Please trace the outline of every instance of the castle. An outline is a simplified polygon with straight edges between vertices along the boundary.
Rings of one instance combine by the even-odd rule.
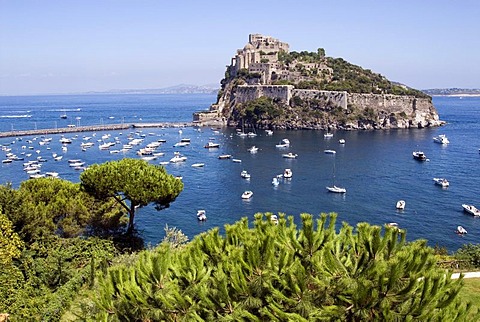
[[[248,43],[242,49],[238,49],[226,71],[226,77],[222,81],[222,88],[219,93],[217,103],[211,105],[210,110],[194,113],[194,122],[206,124],[210,123],[234,125],[238,120],[232,119],[232,113],[238,106],[261,97],[267,97],[285,106],[291,106],[292,100],[308,102],[314,102],[319,110],[327,111],[337,108],[347,114],[349,109],[365,110],[372,109],[378,117],[365,126],[364,121],[353,122],[337,126],[350,129],[361,128],[401,128],[434,126],[438,125],[438,115],[430,99],[404,95],[361,93],[352,93],[345,91],[333,91],[299,88],[294,85],[285,84],[298,84],[303,81],[308,82],[330,82],[333,77],[333,69],[327,65],[324,49],[319,48],[316,53],[306,53],[311,56],[311,60],[297,60],[298,53],[289,56],[289,44],[269,36],[258,34],[250,34]],[[319,120],[300,120],[297,116],[298,122],[288,128],[311,128],[326,127],[315,123]],[[268,123],[262,126],[269,127]]]

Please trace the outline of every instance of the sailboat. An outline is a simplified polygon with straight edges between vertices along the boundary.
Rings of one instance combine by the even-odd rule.
[[[333,169],[332,186],[327,186],[326,188],[329,192],[338,193],[346,193],[346,189],[342,187],[339,187],[335,185],[335,158],[334,160]]]
[[[242,117],[242,131],[237,134],[238,136],[242,137],[246,137],[247,135],[247,133],[245,133],[244,128],[244,120]]]

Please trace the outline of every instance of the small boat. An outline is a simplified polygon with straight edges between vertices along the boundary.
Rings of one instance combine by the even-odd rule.
[[[193,166],[191,167],[198,167],[196,168],[200,167],[203,167],[204,165],[204,163],[195,163],[191,165]]]
[[[456,233],[462,235],[467,234],[467,230],[462,226],[458,225],[460,226],[457,226],[457,228]]]
[[[270,136],[273,135],[273,130],[266,130],[265,133],[266,131],[266,135]]]
[[[396,205],[396,209],[402,210],[405,208],[406,202],[404,200],[401,200],[397,201]]]
[[[335,185],[331,186],[327,186],[326,188],[329,192],[338,193],[346,193],[346,189],[342,187],[338,187]]]
[[[204,210],[198,210],[197,213],[197,219],[200,221],[206,221],[207,217],[206,216],[206,211]]]
[[[59,141],[60,143],[65,144],[71,144],[72,142],[72,140],[64,137],[62,137]]]
[[[218,159],[230,159],[232,156],[228,154],[226,154],[218,156]]]
[[[297,158],[298,155],[290,152],[286,154],[282,154],[282,157],[285,158],[293,159]]]
[[[391,227],[398,228],[398,223],[394,222],[389,222],[391,223],[387,223],[386,226]]]
[[[475,207],[476,206],[466,204],[462,204],[464,211],[476,217],[480,216],[480,210]]]
[[[270,219],[274,224],[278,225],[278,219],[277,215],[273,214],[270,216]]]
[[[339,139],[339,143],[341,144],[345,144],[345,139]]]
[[[62,160],[63,156],[61,155],[59,156],[55,156],[54,159],[55,161],[59,161]]]
[[[445,188],[449,186],[449,183],[447,179],[443,178],[433,178],[434,181],[436,185],[440,185],[443,188]]]
[[[448,139],[445,134],[441,134],[433,138],[433,140],[435,143],[444,144],[448,144],[450,143]]]
[[[170,162],[173,163],[183,162],[187,160],[187,157],[180,155],[180,153],[179,152],[175,152],[174,155],[174,157],[170,159]]]
[[[292,178],[293,174],[291,169],[288,168],[284,170],[283,177],[289,179],[287,178]]]
[[[333,137],[333,133],[330,133],[328,132],[324,134],[324,138],[327,139],[332,138]]]
[[[272,180],[272,185],[276,187],[277,186],[278,186],[280,182],[278,178],[276,177],[275,176]]]
[[[142,160],[147,161],[152,161],[156,159],[158,157],[154,156],[145,156],[141,157]]]
[[[250,179],[251,177],[251,175],[245,170],[244,169],[241,173],[241,177],[245,179]]]
[[[336,154],[336,151],[335,150],[327,149],[323,151],[325,152],[323,153],[330,154]]]
[[[232,159],[233,162],[237,163],[241,163],[242,161],[239,159]]]
[[[248,190],[244,192],[241,197],[243,199],[250,199],[252,197],[253,193],[252,191]]]
[[[289,147],[290,143],[291,142],[287,139],[282,139],[280,143],[276,145],[276,148],[284,148]]]
[[[413,153],[413,157],[415,160],[422,161],[426,161],[427,159],[426,154],[425,156],[424,152],[420,151],[414,151]]]
[[[59,177],[59,173],[57,172],[47,172],[45,173],[47,177],[59,178],[57,177]]]
[[[68,163],[74,163],[81,162],[81,160],[79,159],[70,159],[69,158]]]
[[[185,147],[189,145],[191,143],[189,142],[180,142],[176,143],[172,146],[175,147]]]
[[[82,167],[85,163],[86,162],[76,162],[72,163],[69,163],[69,166],[74,168],[78,167]]]
[[[3,162],[1,163],[8,164],[13,162],[13,160],[9,159],[5,159],[1,161]]]
[[[253,154],[258,152],[258,147],[254,146],[253,146],[247,150],[249,151],[249,152]]]
[[[220,146],[220,144],[209,141],[204,147],[205,148],[219,148]]]

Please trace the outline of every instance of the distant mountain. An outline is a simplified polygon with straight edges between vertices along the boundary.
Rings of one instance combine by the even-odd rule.
[[[94,93],[115,94],[217,94],[217,93],[221,85],[213,84],[202,85],[182,84],[164,88],[152,89],[115,89],[107,91],[101,92],[96,92]]]
[[[441,89],[426,89],[421,91],[431,96],[459,96],[466,95],[464,96],[471,95],[480,96],[480,89],[472,89],[452,88],[445,88]]]

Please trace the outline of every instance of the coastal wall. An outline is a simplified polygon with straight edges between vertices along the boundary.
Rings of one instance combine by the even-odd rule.
[[[294,97],[296,96],[301,98],[303,100],[316,100],[322,102],[325,106],[334,107],[340,107],[347,110],[348,98],[346,91],[327,91],[319,90],[297,89],[293,89],[291,96]]]
[[[288,104],[292,96],[292,91],[294,87],[290,85],[240,85],[236,87],[235,98],[235,103],[243,103],[254,100],[261,97],[268,97],[273,99],[278,100],[285,104]]]

